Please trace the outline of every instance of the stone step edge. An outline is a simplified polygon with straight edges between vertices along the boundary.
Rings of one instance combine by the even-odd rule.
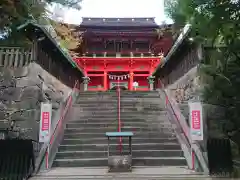
[[[73,153],[100,153],[109,152],[107,151],[60,151],[56,153],[58,154]],[[133,150],[133,152],[144,152],[148,151],[153,152],[171,152],[169,151],[174,152],[182,152],[182,150]]]
[[[165,142],[167,143],[132,143],[132,146],[141,146],[141,145],[145,146],[156,145],[156,146],[161,145],[179,145],[179,143],[171,143]],[[109,145],[104,143],[103,143],[101,144],[73,144],[75,145],[71,144],[62,144],[58,147],[65,146],[69,147],[72,146],[70,147],[79,146],[89,146],[104,147]],[[117,146],[120,144],[112,144],[109,146]],[[129,144],[122,144],[122,146],[129,146]]]
[[[177,156],[175,157],[140,157],[142,158],[135,157],[131,159],[136,160],[137,159],[141,160],[145,160],[147,159],[154,160],[172,160],[179,159],[177,160],[182,160],[186,159],[183,157]],[[106,158],[89,158],[73,159],[55,159],[54,161],[66,162],[73,161],[81,161],[96,160],[100,161],[103,160],[108,160],[107,156]]]
[[[158,137],[154,138],[145,138],[133,137],[132,140],[134,139],[135,140],[137,139],[140,140],[138,139],[147,140],[151,139],[156,140],[177,140],[177,138],[176,137],[164,138],[159,137],[158,139]],[[98,138],[92,138],[85,141],[92,140],[107,140],[107,138],[105,137],[102,137]],[[67,139],[64,138],[63,140],[78,140],[83,141],[83,139],[77,138],[65,138]],[[127,136],[126,139],[128,139]],[[124,137],[123,139],[125,139]]]
[[[106,137],[105,134],[106,133],[88,133],[74,132],[71,133],[67,132],[69,133],[64,133],[64,137],[66,134],[66,136],[73,135],[91,135],[100,136],[101,134],[101,137]],[[172,136],[173,137],[177,136],[173,133],[171,132],[168,133],[164,132],[164,133],[162,132],[158,133],[160,132],[156,133],[158,132],[153,132],[150,134],[145,134],[145,136],[150,135],[154,135],[152,134],[156,135],[160,135],[164,134],[165,135],[169,135],[170,138]],[[138,133],[133,136],[142,135],[143,133],[136,132]]]

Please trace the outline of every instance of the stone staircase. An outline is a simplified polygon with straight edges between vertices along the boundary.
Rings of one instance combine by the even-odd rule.
[[[121,96],[121,111],[122,131],[133,131],[134,135],[132,142],[133,154],[133,167],[166,166],[181,166],[186,167],[187,165],[183,153],[174,133],[172,124],[168,121],[167,113],[164,106],[164,101],[157,92],[136,92],[122,91]],[[107,139],[104,132],[117,131],[118,124],[117,107],[118,104],[116,92],[81,92],[76,104],[74,104],[72,117],[75,117],[69,121],[66,128],[63,141],[59,147],[56,157],[52,167],[107,167]],[[112,141],[111,151],[115,154],[118,153],[118,139]],[[123,139],[123,153],[127,152],[128,143],[126,139]]]

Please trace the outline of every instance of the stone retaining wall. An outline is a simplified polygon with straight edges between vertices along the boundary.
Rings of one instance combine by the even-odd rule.
[[[196,65],[195,67],[189,70],[188,73],[187,73],[178,80],[172,84],[168,86],[167,87],[168,91],[169,89],[171,94],[179,104],[180,103],[186,102],[190,100],[196,100],[200,99],[200,86],[199,77],[197,73],[197,71],[198,67]]]
[[[182,112],[186,119],[189,119],[189,114],[188,101],[197,101],[201,100],[201,89],[200,78],[197,72],[197,66],[196,66],[174,83],[166,87],[171,92],[171,96],[175,99],[179,106]],[[208,123],[207,124],[208,132],[209,137],[216,137],[223,136],[221,122],[223,123],[225,119],[225,112],[224,108],[219,107],[215,105],[205,104],[203,104],[204,118],[204,122]]]
[[[9,127],[10,122],[13,120],[15,121],[17,126],[24,130],[31,128],[31,130],[26,131],[26,136],[36,140],[38,139],[39,126],[40,116],[40,103],[49,100],[53,103],[53,117],[60,104],[70,93],[71,89],[63,84],[58,80],[46,71],[39,65],[35,63],[31,63],[27,66],[13,69],[13,68],[0,67],[0,128],[4,128]]]

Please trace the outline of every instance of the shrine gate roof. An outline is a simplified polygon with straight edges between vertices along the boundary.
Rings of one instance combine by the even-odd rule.
[[[157,28],[160,26],[156,24],[155,20],[156,19],[152,17],[140,18],[98,18],[84,17],[81,24],[80,23],[80,28],[94,28],[104,27],[108,28],[113,27],[135,27],[152,28]]]

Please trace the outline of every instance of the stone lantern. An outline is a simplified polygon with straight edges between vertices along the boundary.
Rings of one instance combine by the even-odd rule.
[[[148,79],[149,86],[151,91],[154,89],[154,84],[155,76],[150,76],[146,79]]]
[[[84,87],[84,91],[87,91],[88,90],[88,86],[90,79],[90,78],[86,76],[82,78],[83,80]]]

